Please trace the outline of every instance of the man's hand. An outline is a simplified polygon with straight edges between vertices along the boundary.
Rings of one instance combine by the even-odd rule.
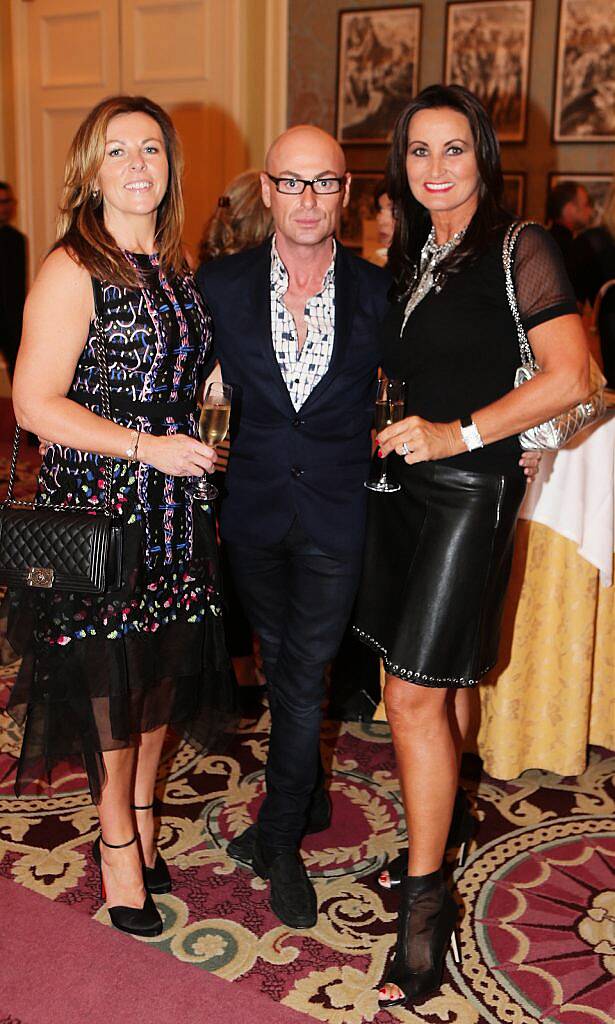
[[[542,452],[538,450],[532,450],[530,451],[525,451],[521,457],[519,463],[523,467],[528,483],[532,483],[538,472],[542,456]]]

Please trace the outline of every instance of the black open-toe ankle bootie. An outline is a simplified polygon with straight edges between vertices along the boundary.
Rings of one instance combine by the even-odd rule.
[[[442,877],[442,871],[438,870],[427,875],[406,877],[402,884],[398,923],[398,931],[394,958],[380,986],[389,984],[394,985],[403,992],[401,996],[390,999],[379,999],[379,1008],[384,1008],[413,1003],[440,989],[445,956],[450,943],[455,961],[460,962],[455,930],[458,910],[457,905]]]
[[[119,906],[107,908],[113,926],[126,933],[142,937],[152,937],[161,934],[163,927],[163,922],[150,894],[148,892],[142,907],[138,908]],[[92,848],[93,857],[100,871],[101,891],[101,900],[105,903],[106,897],[102,872],[102,865],[101,844],[112,849],[121,849],[131,845],[137,841],[136,834],[129,842],[121,844],[107,844],[100,835],[95,841]]]
[[[172,891],[172,881],[167,865],[159,851],[157,849],[155,863],[151,868],[144,864],[143,873],[146,892],[156,895],[166,894]],[[154,803],[147,805],[131,805],[132,809],[136,811],[141,811],[150,810],[154,807]]]
[[[446,849],[458,849],[457,861],[459,866],[463,866],[468,843],[475,835],[478,829],[478,821],[472,814],[467,796],[464,790],[460,787],[457,791],[450,828],[446,843]],[[386,865],[381,871],[377,882],[382,888],[389,889],[400,885],[408,870],[408,847]],[[382,880],[383,870],[389,873],[389,884],[385,884]]]

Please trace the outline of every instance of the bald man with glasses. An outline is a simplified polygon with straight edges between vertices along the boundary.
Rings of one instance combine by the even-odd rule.
[[[229,843],[228,854],[270,880],[272,909],[282,922],[294,928],[309,928],[317,922],[317,900],[299,852],[302,835],[328,828],[331,811],[318,747],[326,665],[336,654],[350,616],[358,583],[364,534],[371,427],[379,356],[378,327],[387,309],[388,273],[360,259],[335,239],[342,208],[348,204],[350,183],[341,146],[323,130],[299,125],[282,134],[271,146],[261,178],[263,202],[272,212],[275,234],[260,247],[201,266],[196,278],[214,317],[215,352],[224,381],[234,386],[235,420],[221,522],[236,585],[248,616],[260,639],[270,698],[271,728],[266,774],[266,795],[256,823]]]

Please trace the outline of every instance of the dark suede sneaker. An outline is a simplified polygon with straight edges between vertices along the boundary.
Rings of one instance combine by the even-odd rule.
[[[227,845],[227,854],[236,861],[247,866],[252,867],[255,846],[257,833],[257,828],[256,824],[252,824],[240,834],[232,839]]]
[[[253,865],[256,874],[270,882],[270,904],[274,913],[282,923],[294,929],[305,929],[313,927],[317,921],[317,901],[315,889],[307,874],[304,864],[298,850],[287,850],[275,852],[268,856],[257,839],[254,852]]]
[[[305,834],[315,834],[330,828],[332,813],[332,806],[328,792],[323,787],[316,791],[313,798]],[[257,831],[257,824],[252,824],[240,834],[232,839],[227,846],[227,854],[241,864],[252,867]]]

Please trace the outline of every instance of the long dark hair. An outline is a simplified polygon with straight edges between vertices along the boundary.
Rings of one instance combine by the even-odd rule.
[[[431,228],[431,220],[428,210],[414,198],[409,186],[406,165],[408,145],[408,128],[413,115],[421,110],[447,108],[457,111],[466,117],[470,125],[480,178],[478,207],[461,242],[439,266],[439,270],[448,275],[455,273],[477,257],[488,245],[496,228],[510,221],[511,217],[502,209],[503,180],[498,139],[486,110],[475,95],[461,85],[436,85],[427,86],[408,105],[400,115],[396,123],[387,169],[387,192],[394,204],[396,224],[393,240],[389,253],[389,264],[394,276],[392,298],[408,297],[416,281],[421,251]]]

